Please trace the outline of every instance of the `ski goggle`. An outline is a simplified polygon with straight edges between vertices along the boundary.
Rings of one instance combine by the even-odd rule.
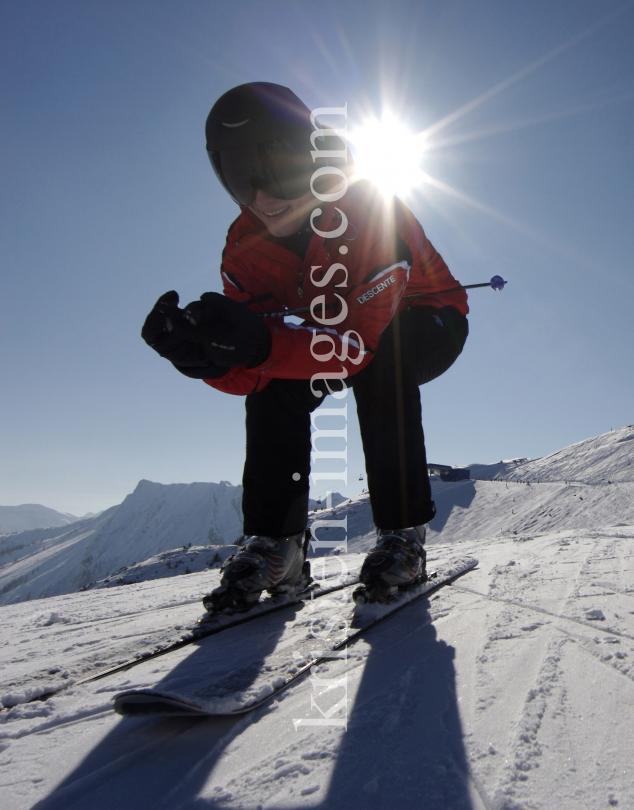
[[[215,151],[208,151],[209,158],[215,173],[226,190],[237,204],[247,207],[252,204],[256,190],[260,188],[274,198],[284,200],[292,200],[304,196],[310,189],[310,178],[314,170],[309,149],[309,143],[301,144],[303,148],[295,147],[281,140]]]

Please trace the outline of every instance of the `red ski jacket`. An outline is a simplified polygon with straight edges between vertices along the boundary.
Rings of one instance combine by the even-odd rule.
[[[283,240],[270,236],[258,218],[245,207],[229,229],[221,267],[225,295],[243,303],[256,312],[276,312],[286,308],[313,307],[302,324],[285,323],[282,317],[266,319],[273,340],[270,358],[256,368],[231,367],[222,378],[204,381],[223,392],[242,395],[261,390],[273,378],[309,379],[317,374],[354,375],[371,361],[381,334],[396,312],[418,304],[440,308],[450,305],[465,315],[469,312],[465,290],[446,291],[459,285],[409,209],[397,198],[387,201],[367,181],[360,181],[351,186],[341,200],[323,205],[323,212],[315,224],[319,232],[313,235],[303,260],[283,246]],[[414,293],[425,293],[417,298],[403,298]],[[339,230],[343,235],[327,236]],[[348,226],[343,230],[345,215]]]

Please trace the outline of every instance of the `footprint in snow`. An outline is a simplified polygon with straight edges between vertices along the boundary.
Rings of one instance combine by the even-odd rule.
[[[606,619],[601,609],[597,609],[586,610],[585,615],[586,619],[591,620],[598,620],[602,621]]]

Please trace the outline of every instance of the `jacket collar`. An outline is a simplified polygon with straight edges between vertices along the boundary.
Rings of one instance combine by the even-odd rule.
[[[324,240],[315,234],[312,239],[303,261],[295,254],[283,246],[282,239],[277,239],[271,236],[261,221],[247,208],[241,206],[241,213],[232,230],[235,244],[238,249],[253,250],[278,263],[299,272],[304,265],[308,265]],[[320,226],[320,230],[331,231],[336,225],[332,222],[340,216],[335,210],[336,203],[329,203],[324,206],[320,221],[328,224]]]

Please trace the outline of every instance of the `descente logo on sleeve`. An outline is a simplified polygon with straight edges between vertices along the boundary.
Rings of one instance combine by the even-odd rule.
[[[393,275],[376,285],[362,295],[356,298],[361,305],[366,302],[396,282]]]

